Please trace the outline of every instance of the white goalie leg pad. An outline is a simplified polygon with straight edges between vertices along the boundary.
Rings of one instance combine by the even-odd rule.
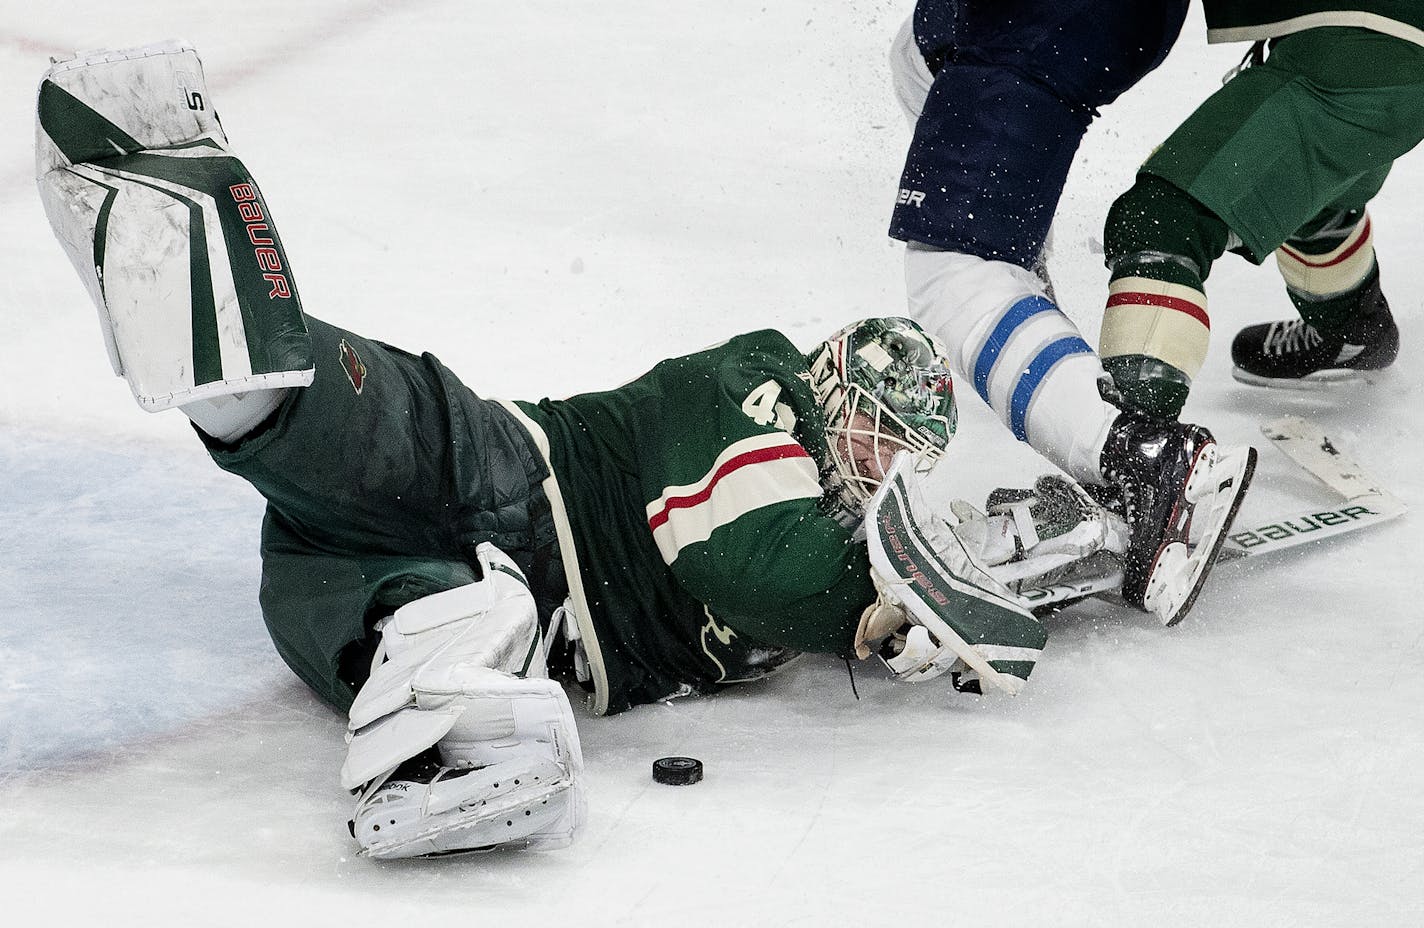
[[[361,854],[382,860],[445,855],[512,847],[547,849],[568,845],[579,819],[581,806],[567,773],[555,763],[534,761],[507,763],[485,768],[441,768],[428,782],[394,779],[374,783],[363,793],[351,824],[352,834],[362,846]]]
[[[417,701],[432,708],[463,707],[456,724],[438,746],[443,764],[430,779],[393,777],[375,781],[362,793],[353,818],[352,832],[368,856],[386,859],[470,851],[506,845],[543,848],[566,846],[585,817],[583,762],[571,708],[560,684],[547,679],[519,679],[498,671],[466,665],[449,668],[434,692],[418,684]]]
[[[546,655],[533,598],[518,567],[502,552],[486,542],[475,551],[482,573],[482,580],[413,601],[397,610],[384,624],[375,667],[355,698],[349,714],[348,755],[342,771],[342,785],[350,790],[377,777],[433,745],[450,732],[468,705],[446,698],[461,674],[491,669],[512,676],[546,677]]]
[[[547,652],[533,599],[516,565],[490,544],[477,548],[483,580],[418,600],[398,610],[382,629],[382,654],[351,709],[348,757],[342,771],[342,784],[350,790],[364,783],[352,829],[366,853],[376,857],[403,857],[471,850],[501,844],[550,846],[568,842],[583,817],[582,755],[571,707],[561,685],[547,678]],[[431,776],[413,777],[395,773],[398,767],[435,745],[442,767]]]
[[[133,49],[93,52],[55,63],[41,81],[37,106],[37,171],[41,197],[52,227],[98,309],[105,345],[115,373],[125,377],[141,407],[153,411],[228,395],[310,384],[313,374],[310,341],[285,256],[255,182],[231,152],[208,97],[200,60],[191,46],[171,42]]]

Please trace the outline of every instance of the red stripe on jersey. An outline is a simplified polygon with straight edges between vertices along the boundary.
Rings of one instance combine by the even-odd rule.
[[[707,501],[719,481],[729,474],[744,467],[776,460],[795,458],[809,458],[809,454],[799,444],[788,443],[768,448],[750,451],[731,458],[718,468],[705,488],[695,494],[669,498],[663,508],[649,519],[649,528],[655,531],[667,521],[672,510],[690,508]]]
[[[1329,260],[1323,261],[1311,261],[1310,257],[1285,245],[1281,245],[1281,250],[1296,261],[1308,267],[1318,268],[1329,267],[1346,261],[1362,247],[1368,239],[1371,227],[1369,218],[1367,215],[1365,221],[1355,242],[1339,255]]]
[[[1106,303],[1107,307],[1126,305],[1152,306],[1170,309],[1183,313],[1197,320],[1206,328],[1210,328],[1209,318],[1204,307],[1189,300],[1163,295],[1131,291],[1125,291],[1112,294]]]

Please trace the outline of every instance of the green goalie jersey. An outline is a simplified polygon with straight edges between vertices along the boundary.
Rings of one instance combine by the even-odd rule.
[[[529,429],[553,472],[544,487],[553,508],[573,614],[594,685],[593,711],[601,713],[762,676],[802,650],[848,654],[860,613],[875,597],[865,546],[820,509],[820,474],[826,452],[820,410],[809,384],[804,355],[781,334],[769,330],[743,335],[705,351],[665,361],[621,389],[507,406]]]

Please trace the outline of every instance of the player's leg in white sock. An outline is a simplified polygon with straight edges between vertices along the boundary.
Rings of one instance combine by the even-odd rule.
[[[1013,264],[913,245],[906,250],[907,289],[911,315],[948,345],[955,375],[981,396],[1015,435],[1080,482],[1100,482],[1099,457],[1108,429],[1120,411],[1102,398],[1097,384],[1103,372],[1097,357],[1074,324],[1045,293],[1043,282],[1032,272]]]

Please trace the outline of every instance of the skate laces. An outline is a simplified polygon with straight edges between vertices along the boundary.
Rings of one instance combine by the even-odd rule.
[[[1323,343],[1324,339],[1317,330],[1299,318],[1271,323],[1263,343],[1263,354],[1279,356],[1308,351]]]

